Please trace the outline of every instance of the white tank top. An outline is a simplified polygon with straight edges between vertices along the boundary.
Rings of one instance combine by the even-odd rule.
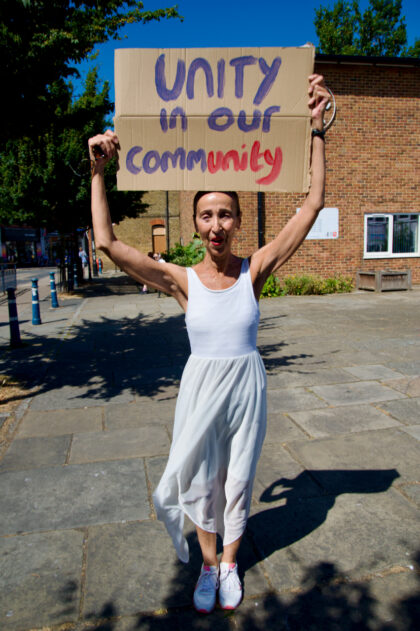
[[[256,340],[260,314],[258,302],[255,297],[250,274],[248,259],[244,259],[242,263],[239,278],[230,288],[219,290],[213,290],[206,287],[192,268],[187,268],[188,282],[188,304],[185,318],[191,349],[192,355],[208,358],[231,358],[248,354],[256,350]]]

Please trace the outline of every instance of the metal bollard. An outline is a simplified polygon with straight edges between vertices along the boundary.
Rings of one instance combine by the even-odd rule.
[[[10,347],[15,348],[22,346],[20,335],[15,292],[15,288],[7,288],[8,300],[9,319],[10,331]]]
[[[39,303],[38,282],[37,278],[31,278],[32,286],[32,325],[40,325],[41,323],[40,310]]]
[[[54,271],[49,273],[50,278],[50,282],[51,302],[51,307],[54,308],[58,308],[59,306],[58,300],[57,298],[57,294],[55,282],[55,275]]]
[[[79,286],[78,282],[77,265],[78,264],[74,263],[73,268],[73,285],[74,289],[77,289]]]
[[[69,292],[73,291],[73,272],[72,267],[70,263],[68,263],[66,267],[67,277],[67,291]]]

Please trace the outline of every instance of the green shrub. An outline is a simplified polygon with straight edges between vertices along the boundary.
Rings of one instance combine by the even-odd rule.
[[[270,275],[263,288],[261,295],[263,297],[270,297],[282,295],[322,295],[334,293],[338,293],[351,292],[354,288],[352,278],[340,276],[325,279],[312,275],[297,275],[285,277],[282,284],[274,275]]]
[[[261,293],[261,297],[275,297],[281,295],[281,286],[279,281],[277,277],[271,274],[267,279],[264,285]]]
[[[174,247],[169,249],[169,251],[164,254],[165,261],[174,263],[186,267],[192,266],[200,262],[204,257],[206,251],[201,240],[194,237],[191,242],[184,246],[177,242]]]

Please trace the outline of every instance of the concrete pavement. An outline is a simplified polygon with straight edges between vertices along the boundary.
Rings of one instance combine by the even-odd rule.
[[[19,631],[47,628],[73,630],[122,631],[170,629],[253,630],[274,629],[403,631],[416,628],[420,615],[419,565],[420,561],[420,287],[408,292],[277,298],[261,301],[260,349],[268,372],[268,431],[255,482],[251,515],[239,560],[245,588],[245,600],[234,614],[218,610],[204,618],[191,609],[192,594],[200,565],[196,538],[190,523],[185,527],[193,556],[188,566],[178,562],[162,524],[156,520],[150,496],[167,460],[179,377],[189,352],[182,311],[173,300],[153,294],[142,296],[127,277],[110,273],[65,301],[57,311],[49,308],[46,290],[41,303],[42,326],[31,326],[22,295],[17,297],[24,348],[8,350],[8,326],[0,326],[1,374],[10,374],[35,389],[5,421],[0,464],[0,629]]]

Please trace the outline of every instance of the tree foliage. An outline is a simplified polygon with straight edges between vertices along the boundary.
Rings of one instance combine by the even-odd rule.
[[[44,126],[37,137],[33,135],[7,141],[0,154],[0,223],[11,224],[31,224],[56,229],[62,232],[73,232],[76,228],[90,225],[90,165],[87,156],[87,139],[97,131],[105,127],[107,118],[113,107],[109,99],[109,87],[107,83],[100,86],[96,69],[87,74],[83,94],[73,102],[72,86],[63,80],[55,81],[51,94],[56,107],[49,124]],[[144,210],[144,206],[141,202],[141,193],[119,193],[117,202],[115,182],[116,165],[111,163],[107,168],[106,177],[110,203],[113,207],[113,219],[117,222],[125,216],[134,217]]]
[[[13,224],[30,223],[35,226],[45,226],[67,232],[89,224],[89,163],[87,159],[87,138],[104,129],[113,106],[109,99],[109,85],[99,85],[97,73],[94,69],[88,74],[82,96],[75,101],[70,78],[79,75],[74,65],[90,57],[95,46],[110,39],[118,39],[121,28],[130,23],[143,23],[164,18],[179,17],[176,7],[147,11],[139,0],[0,0],[0,76],[2,88],[2,124],[0,134],[0,223]],[[142,210],[141,193],[118,193],[118,203],[113,204],[113,217],[116,222],[124,216],[136,216]],[[107,185],[111,205],[115,196],[115,164],[107,167]]]
[[[145,22],[178,16],[176,7],[150,11],[144,10],[143,3],[135,0],[0,0],[0,50],[1,54],[0,77],[3,93],[2,103],[3,123],[0,138],[2,142],[13,137],[18,137],[24,134],[29,135],[47,123],[55,110],[53,94],[55,82],[78,74],[75,65],[88,57],[96,45],[111,39],[119,39],[119,31],[127,24]]]
[[[322,6],[315,11],[316,15],[314,23],[319,41],[318,52],[329,54],[360,55],[365,56],[391,56],[396,57],[402,55],[418,57],[420,52],[420,43],[418,39],[413,47],[407,48],[407,37],[405,19],[401,16],[402,0],[370,0],[368,6],[364,12],[360,11],[358,0],[337,0],[332,9]]]

